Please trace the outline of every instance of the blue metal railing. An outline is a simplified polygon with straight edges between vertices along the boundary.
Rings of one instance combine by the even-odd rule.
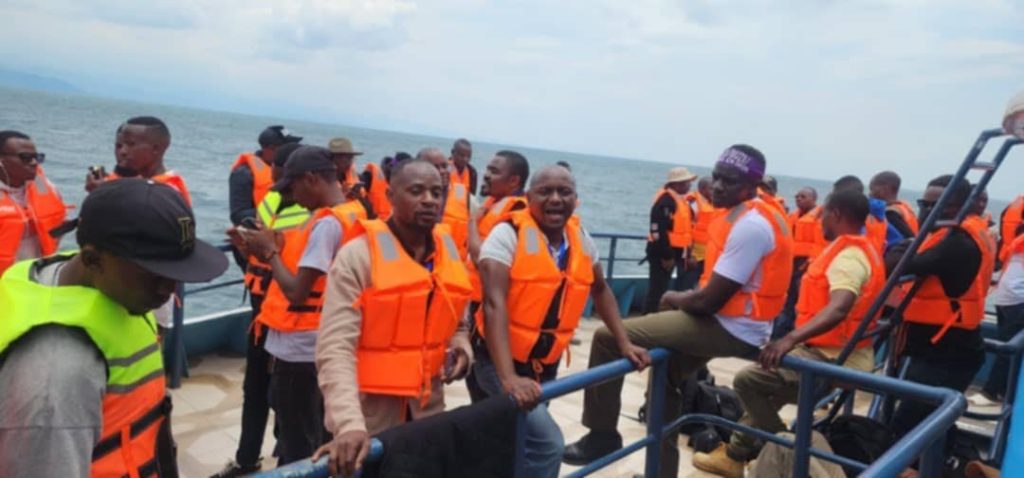
[[[652,362],[650,403],[646,436],[567,475],[572,478],[586,476],[646,447],[645,477],[657,476],[660,460],[660,441],[685,424],[700,422],[733,429],[793,449],[795,454],[791,477],[806,477],[808,473],[811,456],[863,470],[860,476],[875,477],[895,476],[919,459],[921,476],[938,476],[943,463],[946,432],[966,408],[966,401],[962,394],[943,388],[933,387],[857,371],[834,365],[787,356],[782,359],[782,367],[801,372],[795,440],[791,440],[711,415],[685,415],[664,427],[664,399],[667,380],[667,361],[670,353],[664,349],[653,349],[651,353]],[[816,399],[815,380],[819,378],[832,380],[877,393],[886,393],[906,399],[925,401],[937,405],[933,412],[873,463],[866,464],[810,447],[810,438]],[[542,385],[541,401],[547,401],[627,374],[636,369],[628,360],[622,359]],[[258,475],[264,477],[327,477],[326,458],[315,463],[306,460]],[[515,477],[525,477],[521,468],[525,421],[525,414],[520,412],[517,425]],[[380,459],[384,451],[379,442],[374,440],[368,460]]]
[[[635,258],[631,257],[617,257],[617,251],[619,240],[644,241],[648,240],[646,236],[637,234],[611,233],[603,232],[591,233],[591,237],[595,239],[609,239],[609,244],[608,255],[600,259],[606,262],[605,273],[606,279],[611,280],[614,276],[614,271],[616,262],[629,262],[636,263],[644,259],[640,257]]]

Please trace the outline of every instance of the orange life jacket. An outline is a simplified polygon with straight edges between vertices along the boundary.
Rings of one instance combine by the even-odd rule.
[[[994,241],[983,226],[980,217],[974,215],[964,219],[960,227],[968,233],[981,252],[981,264],[972,283],[966,292],[958,297],[948,297],[938,276],[931,275],[924,278],[922,285],[908,305],[904,313],[904,319],[908,322],[938,326],[940,330],[932,337],[931,342],[936,343],[943,337],[950,327],[972,330],[977,328],[984,316],[985,299],[988,292],[996,254]],[[949,234],[950,229],[946,227],[930,233],[920,248],[921,253],[936,245]],[[904,291],[909,290],[910,284],[904,284]]]
[[[1024,253],[1024,235],[1020,235],[1010,244],[1009,251],[1008,255],[1004,262],[1010,258],[1008,257],[1017,254]]]
[[[187,187],[183,178],[175,172],[171,170],[169,170],[164,173],[156,175],[151,178],[142,178],[168,185],[180,193],[190,207],[192,204],[191,198]],[[108,180],[112,180],[121,179],[121,177],[115,173],[110,173],[107,177]]]
[[[758,188],[758,197],[767,204],[775,209],[785,217],[787,213],[785,203],[785,199],[781,197],[773,195],[761,188]]]
[[[43,257],[57,252],[58,240],[50,236],[49,231],[64,223],[67,208],[55,186],[47,180],[40,166],[37,171],[35,180],[25,184],[26,192],[26,208],[19,206],[7,192],[0,192],[0,275],[15,262],[18,249],[27,227],[31,227],[34,231]]]
[[[834,328],[820,335],[807,340],[808,345],[820,347],[844,347],[852,336],[885,283],[885,266],[879,253],[868,239],[861,235],[843,235],[836,239],[820,254],[811,261],[801,281],[797,306],[796,328],[802,327],[828,305],[830,297],[830,285],[826,274],[832,262],[842,251],[851,246],[859,248],[868,258],[870,269],[869,279],[862,285],[859,295],[845,318]],[[856,347],[861,348],[872,345],[871,338],[860,340]],[[872,325],[877,317],[872,317]]]
[[[273,184],[272,173],[272,167],[259,157],[250,152],[239,154],[239,156],[230,169],[233,170],[244,165],[249,168],[253,178],[252,199],[254,207],[259,205],[263,198],[269,191]]]
[[[1002,215],[1000,222],[1000,239],[1002,246],[999,253],[1000,259],[1004,262],[1007,260],[1011,244],[1017,236],[1017,231],[1024,220],[1024,194],[1016,198],[1007,208]]]
[[[356,305],[362,312],[362,323],[357,352],[359,392],[420,398],[422,406],[429,399],[432,379],[440,372],[449,342],[465,312],[471,291],[467,271],[446,225],[438,224],[433,229],[434,252],[432,269],[428,270],[409,256],[385,222],[378,220],[359,221],[352,234],[357,237],[365,234],[370,253],[371,263],[370,284],[363,291]]]
[[[511,213],[509,220],[517,232],[518,243],[509,274],[509,287],[507,298],[510,348],[513,359],[518,362],[548,365],[557,363],[568,346],[585,308],[593,281],[593,258],[585,252],[583,232],[577,221],[568,221],[565,227],[568,254],[565,270],[560,270],[547,245],[547,240],[527,209]],[[484,308],[480,308],[476,316],[478,330],[484,335]],[[555,302],[560,293],[560,300]]]
[[[471,184],[471,171],[469,165],[466,166],[461,173],[458,170],[453,161],[450,165],[450,184],[461,184],[469,191]]]
[[[692,213],[686,196],[679,194],[668,188],[663,188],[655,194],[652,202],[657,203],[661,197],[667,194],[675,201],[676,209],[672,218],[672,229],[667,231],[669,243],[671,247],[679,249],[691,247],[693,244],[693,234]],[[654,232],[652,230],[648,235],[648,242],[655,242],[657,239],[653,236]],[[660,233],[666,231],[657,231]]]
[[[470,207],[468,188],[462,184],[456,183],[450,183],[449,186],[441,223],[446,224],[450,229],[451,236],[455,242],[461,257],[466,258],[468,253],[469,222],[470,218],[469,206]]]
[[[880,254],[884,253],[886,246],[886,237],[888,224],[886,220],[877,218],[873,215],[869,214],[866,219],[865,224],[865,234],[866,236],[876,248]]]
[[[382,170],[376,163],[368,162],[363,170],[369,172],[372,179],[367,193],[368,199],[378,217],[381,218],[386,218],[390,217],[392,207],[386,195],[388,187],[388,182]]]
[[[507,220],[514,207],[521,206],[525,208],[527,204],[525,196],[508,196],[499,200],[495,201],[493,197],[488,197],[481,207],[486,212],[478,219],[477,226],[477,231],[481,239],[485,239],[496,225]],[[467,258],[467,267],[470,272],[470,278],[473,288],[473,301],[478,302],[482,301],[483,291],[478,271],[475,264]]]
[[[305,301],[301,304],[294,304],[289,301],[276,281],[271,281],[259,314],[255,320],[280,332],[290,332],[316,330],[319,325],[320,313],[323,303],[323,295],[326,283],[326,275],[321,275],[314,283]],[[289,236],[280,252],[280,259],[292,275],[297,273],[298,265],[316,223],[322,218],[333,214],[342,226],[342,240],[338,247],[349,240],[350,232],[358,220],[366,218],[365,210],[354,200],[329,208],[320,208],[313,213],[310,220],[293,236]]]
[[[919,224],[916,216],[911,206],[906,201],[898,200],[887,205],[886,210],[896,212],[904,221],[915,235],[919,233]]]
[[[267,227],[281,234],[281,241],[284,245],[300,234],[304,226],[312,219],[308,211],[301,209],[283,217],[278,217],[278,211],[269,211],[270,205],[260,204],[258,211],[259,220]],[[265,296],[273,277],[272,266],[262,261],[255,256],[250,254],[247,260],[247,264],[244,275],[244,284],[251,295],[259,297]],[[277,204],[272,207],[276,210],[280,205],[280,195],[276,195]],[[305,216],[305,220],[298,222],[298,211]],[[271,213],[268,220],[263,212],[264,208]],[[289,209],[296,210],[293,204]],[[271,195],[264,198],[265,203]],[[295,224],[288,224],[293,220]]]
[[[792,228],[794,248],[793,250],[794,256],[801,257],[814,258],[824,250],[828,243],[825,239],[821,220],[822,206],[817,206],[804,214],[799,216],[799,210],[793,212],[789,217],[789,222]]]
[[[693,241],[697,244],[706,244],[709,238],[708,229],[712,221],[723,213],[724,209],[714,207],[711,201],[698,192],[692,192],[687,195],[687,201],[697,204],[695,208],[696,213],[693,228]]]
[[[773,228],[775,246],[772,251],[761,259],[758,269],[761,275],[761,283],[759,289],[754,292],[737,291],[717,313],[726,316],[742,316],[761,321],[772,321],[783,308],[792,272],[793,252],[793,240],[784,216],[776,207],[767,204],[761,200],[750,200],[733,207],[722,217],[715,220],[711,225],[704,271],[700,280],[701,287],[705,287],[713,272],[715,265],[724,251],[727,240],[735,223],[746,214],[751,213],[761,214]]]

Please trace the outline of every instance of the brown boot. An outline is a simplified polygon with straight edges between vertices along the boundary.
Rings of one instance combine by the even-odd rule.
[[[744,463],[733,459],[727,455],[726,451],[727,445],[723,443],[711,452],[707,453],[698,452],[694,454],[692,462],[693,466],[700,470],[728,478],[743,478],[744,474]]]

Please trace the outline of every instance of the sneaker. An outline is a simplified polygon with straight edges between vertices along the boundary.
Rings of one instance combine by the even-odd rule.
[[[603,432],[591,431],[575,443],[566,446],[563,453],[562,461],[567,464],[577,466],[582,466],[617,450],[622,448],[622,438],[617,431]]]
[[[700,470],[728,478],[743,478],[745,466],[743,462],[735,460],[728,456],[726,451],[727,445],[723,443],[709,453],[698,452],[693,455],[692,463],[694,467]]]
[[[1002,400],[998,397],[993,397],[984,392],[979,392],[970,395],[967,399],[970,405],[978,407],[993,407],[1001,404]]]
[[[229,461],[222,470],[221,470],[209,478],[235,478],[255,473],[261,470],[262,456],[255,464],[249,465],[241,465],[233,460]]]

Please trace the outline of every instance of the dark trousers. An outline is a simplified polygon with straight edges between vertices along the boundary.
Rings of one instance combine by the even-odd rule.
[[[675,281],[674,290],[679,291],[685,291],[694,289],[698,286],[700,277],[703,273],[704,267],[704,260],[698,262],[695,268],[689,269],[685,269],[685,263],[681,261],[677,266],[677,276]]]
[[[997,340],[1002,341],[1008,341],[1024,328],[1024,303],[1007,306],[996,306],[997,318]],[[985,393],[993,397],[1001,397],[1005,395],[1009,370],[1009,357],[1003,356],[997,356],[984,388]]]
[[[275,414],[278,433],[279,466],[309,458],[318,447],[330,440],[330,435],[324,430],[323,417],[323,401],[318,385],[316,368],[314,362],[289,362],[273,358],[270,385],[270,395]]]
[[[976,357],[962,358],[939,359],[918,357],[910,357],[910,362],[906,374],[905,380],[932,386],[946,387],[959,392],[965,391],[984,362],[984,354],[979,352]],[[920,423],[931,413],[935,410],[936,406],[931,404],[916,401],[902,400],[894,412],[891,427],[897,437],[901,437]]]
[[[782,311],[775,319],[773,324],[772,341],[783,337],[795,328],[795,322],[796,314],[795,307],[798,299],[800,284],[809,260],[805,257],[794,258],[793,270],[785,304]]]
[[[644,312],[648,314],[653,313],[658,311],[659,303],[661,298],[668,289],[672,274],[672,270],[663,268],[659,259],[648,259],[649,271],[648,289],[645,303]]]
[[[270,356],[264,348],[267,332],[265,327],[254,323],[250,329],[246,358],[246,367],[243,382],[243,398],[241,431],[235,461],[242,465],[254,465],[259,459],[269,414]],[[253,316],[254,320],[258,314],[263,300],[262,296],[252,296]]]

